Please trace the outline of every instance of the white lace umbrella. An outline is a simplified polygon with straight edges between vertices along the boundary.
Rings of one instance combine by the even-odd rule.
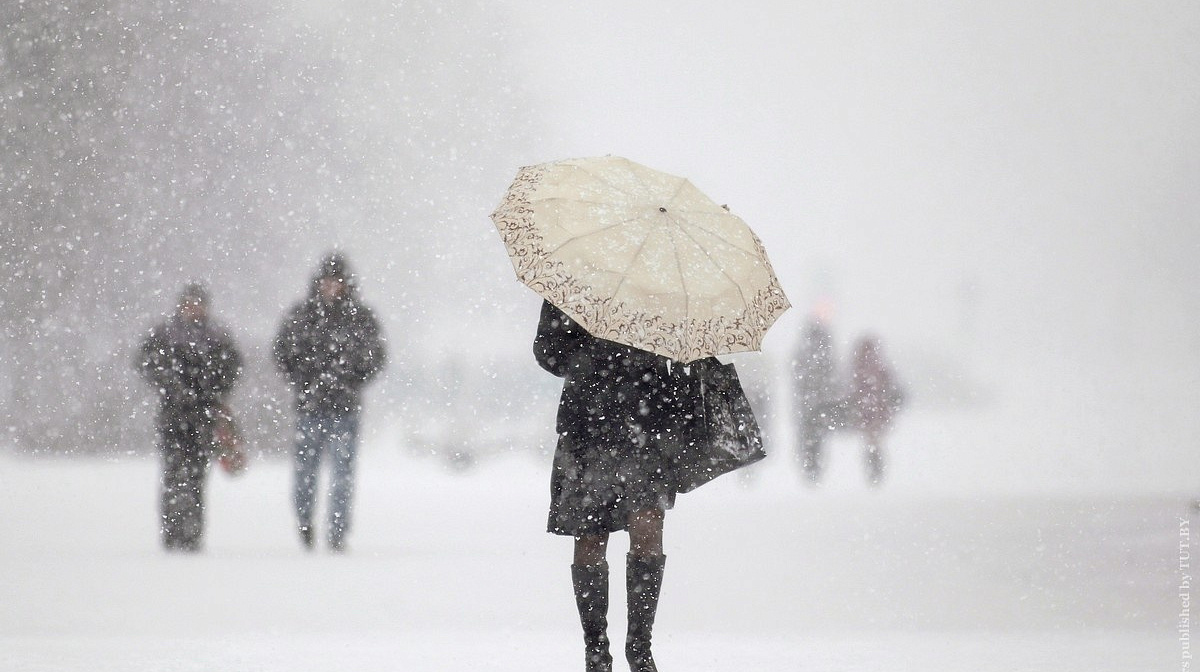
[[[759,349],[766,331],[789,306],[759,239],[742,220],[704,195],[685,179],[665,174],[616,156],[559,161],[521,169],[492,218],[500,232],[519,279],[598,337],[643,349],[686,363],[707,356]]]

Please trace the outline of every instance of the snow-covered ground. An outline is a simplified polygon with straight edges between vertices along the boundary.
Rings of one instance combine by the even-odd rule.
[[[156,463],[147,457],[116,460],[0,457],[0,671],[388,671],[399,670],[553,672],[582,669],[580,636],[569,585],[570,540],[545,534],[546,464],[529,454],[497,455],[465,473],[453,473],[436,460],[414,457],[377,438],[362,448],[357,524],[346,556],[303,552],[296,541],[288,503],[289,471],[285,461],[258,460],[242,478],[212,474],[206,553],[193,557],[168,556],[158,548],[156,532]],[[966,495],[898,487],[871,493],[860,487],[854,459],[840,455],[829,488],[802,487],[786,457],[775,454],[747,477],[733,476],[681,497],[666,526],[668,565],[654,649],[665,672],[720,670],[1136,672],[1181,669],[1179,533],[1188,513],[1181,498],[1158,495]],[[617,588],[611,621],[618,648],[623,630],[623,593]],[[609,550],[619,587],[624,538]]]

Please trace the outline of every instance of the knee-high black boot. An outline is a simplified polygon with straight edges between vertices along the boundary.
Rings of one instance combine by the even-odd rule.
[[[628,629],[625,649],[627,659],[633,672],[658,672],[651,652],[651,635],[657,609],[665,563],[665,556],[656,556],[639,558],[629,554],[627,558]]]
[[[609,586],[609,567],[606,561],[595,565],[572,565],[572,579],[576,601],[584,634],[587,672],[612,672],[612,664],[607,633],[607,622]]]

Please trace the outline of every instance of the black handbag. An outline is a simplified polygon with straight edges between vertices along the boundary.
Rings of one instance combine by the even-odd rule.
[[[684,398],[684,421],[672,460],[677,492],[686,493],[722,475],[756,462],[766,457],[759,426],[733,364],[722,364],[713,357],[690,364],[689,373],[681,377],[680,395]]]

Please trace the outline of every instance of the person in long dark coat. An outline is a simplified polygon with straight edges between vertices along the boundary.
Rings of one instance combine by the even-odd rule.
[[[856,428],[862,433],[864,444],[864,457],[869,484],[878,486],[882,481],[884,473],[884,452],[883,437],[903,403],[904,395],[893,371],[884,361],[879,340],[871,336],[864,336],[857,344],[854,355],[851,386],[847,401]]]
[[[626,559],[628,626],[625,654],[634,672],[655,672],[650,643],[665,564],[662,539],[665,511],[672,507],[676,496],[667,444],[683,423],[677,367],[664,357],[592,336],[554,305],[544,302],[533,349],[538,363],[547,371],[565,379],[556,421],[559,436],[553,463],[548,532],[574,537],[573,584],[584,636],[588,672],[606,672],[613,669],[607,633],[609,570],[605,554],[610,533],[628,530],[631,548]]]
[[[842,420],[839,411],[839,389],[832,340],[829,330],[820,319],[814,318],[806,324],[794,364],[795,401],[797,406],[799,444],[797,454],[802,471],[811,483],[818,483],[821,477],[824,463],[824,450],[826,439]]]
[[[357,283],[341,253],[333,253],[322,260],[306,299],[292,307],[284,318],[274,342],[274,359],[295,392],[298,438],[294,454],[294,487],[293,498],[302,545],[311,550],[315,544],[313,516],[319,470],[324,455],[331,461],[328,542],[332,551],[342,552],[351,521],[354,478],[363,387],[385,366],[386,352],[379,325],[372,311],[358,298]]]
[[[154,327],[141,345],[136,363],[143,377],[155,387],[161,400],[157,422],[162,469],[160,512],[162,541],[167,550],[193,552],[200,550],[204,528],[204,489],[213,449],[215,422],[241,370],[241,356],[228,332],[209,318],[207,293],[202,285],[190,284],[181,293],[174,315],[167,321]]]

